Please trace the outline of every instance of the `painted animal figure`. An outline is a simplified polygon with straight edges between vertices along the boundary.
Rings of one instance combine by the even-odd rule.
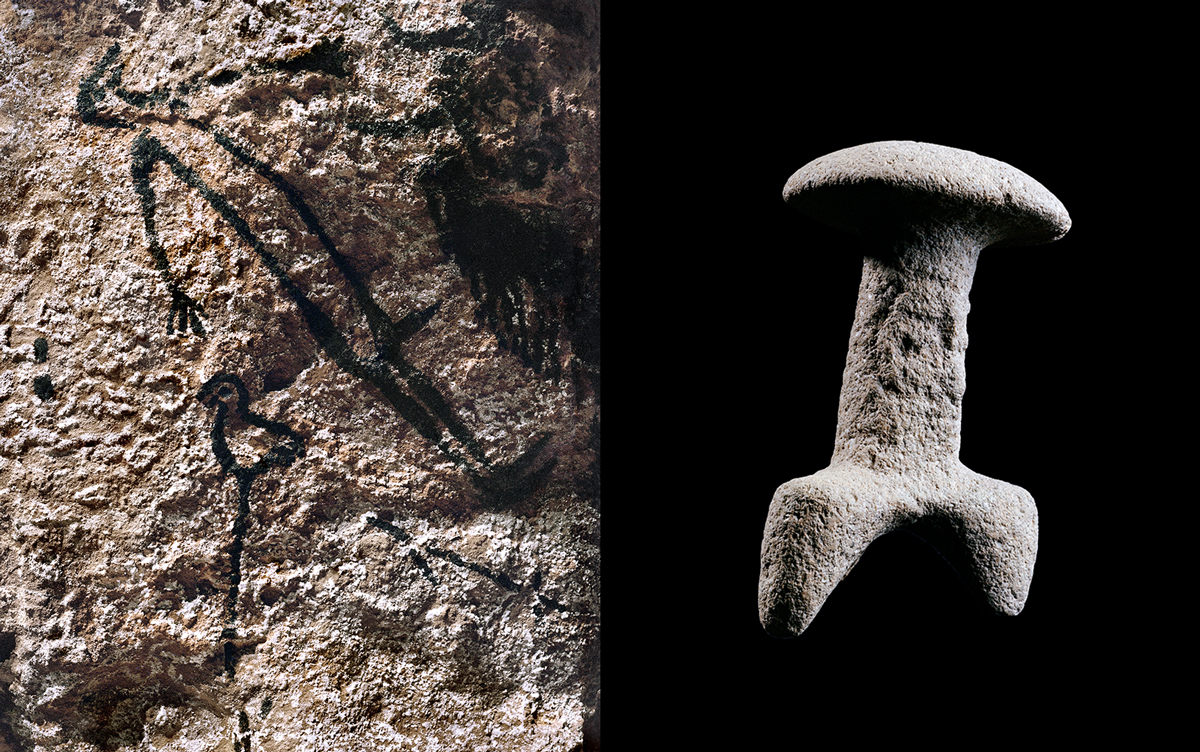
[[[274,467],[288,467],[304,454],[303,439],[284,423],[270,420],[249,410],[250,398],[245,384],[235,374],[223,373],[212,378],[203,385],[197,396],[200,401],[217,410],[211,433],[213,452],[223,470],[234,475],[238,486],[238,508],[233,527],[233,539],[230,549],[230,582],[225,611],[225,628],[223,633],[226,675],[233,676],[237,661],[236,634],[237,606],[242,576],[242,555],[250,512],[250,495],[254,479]],[[229,446],[227,431],[256,427],[282,439],[264,455],[245,465],[235,457]]]
[[[178,179],[196,192],[233,228],[239,237],[249,245],[297,308],[316,342],[342,370],[374,385],[388,402],[423,437],[435,445],[471,480],[487,506],[505,506],[524,498],[547,479],[555,466],[554,458],[540,463],[538,457],[550,438],[541,435],[524,453],[510,463],[494,463],[428,376],[405,359],[400,345],[423,327],[436,312],[437,305],[394,319],[383,309],[347,257],[339,251],[303,195],[280,174],[226,134],[195,119],[181,119],[185,125],[208,134],[216,144],[268,182],[287,202],[325,251],[333,266],[352,291],[355,303],[373,338],[374,354],[367,356],[359,355],[328,313],[289,275],[284,265],[268,248],[234,206],[145,128],[135,137],[131,150],[131,175],[140,200],[150,253],[171,294],[167,328],[204,336],[202,307],[185,293],[158,238],[156,219],[158,204],[150,176],[160,162]],[[134,129],[134,123],[101,115],[96,105],[110,92],[135,108],[157,100],[155,94],[132,93],[120,86],[120,44],[114,44],[80,86],[77,107],[82,122],[104,127]]]

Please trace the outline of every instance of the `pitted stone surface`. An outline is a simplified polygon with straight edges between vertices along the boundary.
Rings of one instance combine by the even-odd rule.
[[[179,0],[0,2],[0,514],[0,749],[216,751],[549,750],[599,749],[600,158],[599,5],[591,2]]]
[[[885,237],[907,228],[932,223],[947,223],[970,229],[986,247],[1044,244],[1062,237],[1070,228],[1070,218],[1060,201],[1038,182],[1008,164],[964,150],[910,141],[887,141],[843,149],[812,161],[794,174],[785,185],[784,196],[790,206],[815,219],[843,231],[870,237]]]
[[[959,462],[970,290],[980,250],[989,245],[1048,242],[1062,236],[1071,226],[1065,208],[1041,185],[1006,164],[961,150],[911,142],[885,142],[839,151],[808,164],[787,181],[786,201],[807,215],[866,239],[862,280],[843,379],[833,457],[828,469],[780,486],[772,502],[764,534],[759,593],[760,618],[773,636],[795,636],[807,627],[827,597],[876,537],[906,528],[936,546],[987,606],[1000,613],[1018,614],[1027,596],[1037,552],[1037,512],[1030,494],[1016,486],[979,475]]]

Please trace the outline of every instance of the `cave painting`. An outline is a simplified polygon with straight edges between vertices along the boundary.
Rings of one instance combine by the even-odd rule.
[[[240,378],[233,374],[224,373],[215,376],[204,384],[197,397],[217,410],[211,433],[212,450],[223,470],[235,476],[238,490],[238,507],[233,527],[233,541],[230,547],[230,582],[225,611],[225,628],[222,633],[226,674],[232,678],[236,666],[237,648],[233,640],[236,636],[237,607],[242,576],[242,554],[250,513],[250,493],[254,479],[274,467],[286,468],[304,454],[303,439],[284,423],[270,420],[251,411],[248,391]],[[230,450],[227,432],[250,426],[261,429],[280,440],[266,454],[249,464],[242,464]]]
[[[461,422],[438,388],[425,374],[406,360],[400,347],[436,313],[436,305],[393,320],[376,301],[366,283],[332,241],[303,195],[274,169],[224,133],[193,119],[182,119],[184,124],[210,135],[213,141],[281,193],[311,234],[320,243],[334,267],[353,292],[355,302],[371,334],[375,351],[370,357],[358,354],[334,321],[288,273],[283,263],[271,252],[233,205],[144,127],[134,139],[131,151],[131,173],[141,206],[149,252],[171,295],[166,329],[203,336],[203,308],[186,294],[159,241],[156,229],[157,198],[150,181],[152,171],[161,162],[176,178],[197,192],[253,250],[298,309],[316,342],[343,371],[373,384],[401,417],[459,467],[491,506],[504,506],[528,495],[548,477],[556,460],[539,461],[538,456],[550,437],[541,435],[517,460],[503,464],[493,463],[485,454],[473,432]],[[76,107],[83,122],[105,127],[135,129],[130,122],[100,116],[96,106],[110,88],[120,99],[136,106],[161,99],[166,95],[132,94],[120,86],[120,44],[114,44],[80,86]],[[106,82],[100,81],[112,69]]]
[[[437,304],[393,319],[376,300],[367,284],[330,237],[308,199],[280,173],[223,130],[186,116],[187,101],[164,90],[137,92],[122,87],[121,46],[115,42],[80,84],[76,104],[81,122],[92,126],[135,131],[130,153],[130,172],[141,209],[149,254],[167,287],[165,326],[169,334],[206,337],[204,308],[185,292],[185,285],[160,242],[156,225],[159,203],[150,179],[159,164],[204,199],[250,248],[296,307],[317,344],[343,371],[374,386],[395,412],[454,464],[472,483],[486,506],[504,507],[529,495],[548,479],[556,460],[539,457],[550,436],[539,436],[522,455],[505,464],[492,461],[431,379],[405,358],[401,345],[425,326],[438,310]],[[571,246],[554,213],[543,209],[522,215],[484,198],[468,165],[479,139],[461,102],[448,101],[407,121],[349,122],[347,129],[395,138],[449,123],[464,136],[468,157],[449,158],[416,178],[426,195],[444,251],[459,265],[499,343],[537,373],[556,379],[561,376],[558,342],[565,322],[553,304],[531,322],[521,298],[537,294],[560,295],[570,270]],[[350,290],[374,346],[371,355],[357,353],[334,319],[288,271],[232,203],[154,135],[151,127],[164,120],[156,116],[127,121],[101,112],[98,106],[109,94],[140,111],[166,104],[173,123],[199,131],[282,196]],[[252,412],[250,394],[239,375],[221,372],[207,381],[196,396],[215,413],[211,434],[212,451],[221,468],[236,479],[238,504],[229,550],[231,576],[224,614],[225,673],[232,679],[237,665],[237,606],[242,574],[242,556],[255,478],[274,468],[284,471],[304,454],[304,440],[292,428]],[[430,543],[419,544],[388,514],[365,517],[365,524],[405,544],[407,555],[426,580],[439,582],[427,558],[437,558],[511,591],[531,590],[535,598],[534,613],[567,612],[566,606],[540,593],[540,573],[525,584]],[[383,18],[394,43],[414,49],[457,47],[479,50],[494,43],[504,29],[496,19],[474,18],[472,23],[433,33],[404,32],[390,17]],[[226,434],[236,424],[258,427],[278,439],[273,449],[254,461],[241,461],[230,452]],[[519,184],[529,187],[544,178],[547,168],[566,159],[562,147],[536,143],[521,150]],[[331,43],[288,63],[343,75],[338,43]],[[239,79],[243,74],[226,71],[209,83],[217,85]],[[575,349],[598,353],[598,341]],[[598,326],[584,336],[598,339]]]

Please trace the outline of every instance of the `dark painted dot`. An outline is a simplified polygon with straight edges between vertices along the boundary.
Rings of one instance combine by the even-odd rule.
[[[48,353],[48,344],[46,338],[38,337],[34,342],[34,346],[35,362],[42,363],[47,361]]]
[[[52,381],[48,375],[42,375],[35,378],[33,384],[33,388],[36,395],[43,401],[53,398],[54,394],[54,387]]]
[[[234,82],[242,78],[242,74],[237,71],[227,70],[210,78],[210,83],[215,86],[223,86]]]

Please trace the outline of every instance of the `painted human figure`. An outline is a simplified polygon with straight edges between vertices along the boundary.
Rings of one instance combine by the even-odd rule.
[[[159,241],[156,222],[157,199],[149,177],[160,162],[178,179],[199,193],[254,251],[297,308],[317,343],[341,369],[374,385],[388,402],[423,437],[438,447],[473,483],[489,505],[502,506],[519,499],[541,484],[554,468],[554,458],[538,464],[538,455],[549,439],[543,435],[515,461],[505,464],[491,463],[472,431],[465,426],[432,381],[404,357],[400,346],[434,316],[437,305],[394,319],[385,312],[346,256],[339,251],[301,192],[271,167],[227,135],[194,119],[183,119],[187,125],[210,135],[214,142],[282,194],[353,292],[355,303],[372,336],[375,352],[367,356],[358,354],[327,312],[288,274],[285,266],[267,247],[233,205],[145,128],[133,139],[130,173],[140,200],[149,250],[172,295],[167,328],[203,335],[202,308],[185,293]],[[165,94],[134,94],[121,87],[120,46],[115,43],[81,85],[76,105],[83,122],[104,127],[133,129],[133,123],[100,115],[97,105],[109,92],[135,106],[165,98]]]

